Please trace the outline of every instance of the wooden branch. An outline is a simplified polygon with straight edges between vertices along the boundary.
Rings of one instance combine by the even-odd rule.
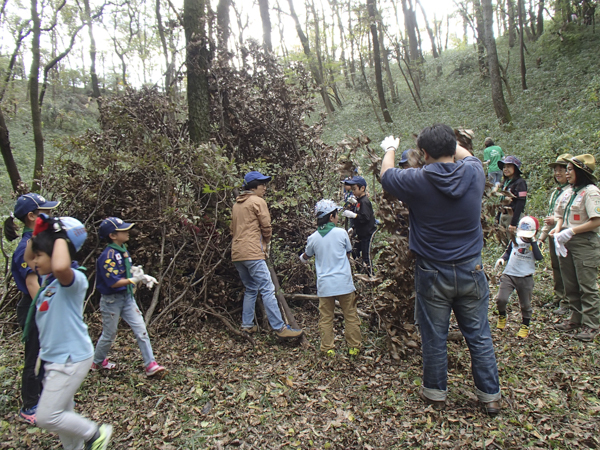
[[[255,347],[255,342],[248,332],[243,332],[234,327],[229,320],[220,314],[215,311],[211,306],[205,304],[204,307],[208,313],[219,319],[230,331],[237,335],[245,339],[252,344],[253,347]]]

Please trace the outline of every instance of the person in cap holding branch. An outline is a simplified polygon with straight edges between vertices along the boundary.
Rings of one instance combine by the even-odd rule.
[[[357,304],[349,259],[352,248],[348,235],[343,229],[336,227],[339,219],[338,212],[338,207],[332,200],[322,199],[315,205],[315,212],[317,219],[317,230],[308,237],[306,250],[299,258],[302,263],[308,263],[310,257],[315,256],[315,264],[317,275],[317,293],[319,297],[319,306],[320,316],[319,327],[321,338],[320,350],[330,356],[335,356],[333,325],[335,302],[338,298],[344,316],[345,324],[345,334],[349,355],[354,356],[359,354],[361,342],[360,320],[357,313]]]
[[[544,243],[550,232],[556,224],[555,216],[560,197],[567,191],[572,189],[566,178],[566,168],[568,163],[568,159],[573,157],[568,152],[557,157],[556,161],[548,164],[554,170],[554,179],[557,184],[556,189],[551,193],[549,204],[548,215],[544,218],[544,222],[539,239],[539,243]],[[563,315],[569,313],[569,304],[565,295],[564,286],[560,270],[559,260],[555,250],[554,239],[550,238],[548,243],[554,282],[554,297],[553,304],[556,309],[552,310],[554,314]]]
[[[567,332],[576,332],[574,339],[588,342],[594,340],[598,334],[600,323],[600,298],[597,279],[600,262],[600,238],[598,234],[600,223],[600,190],[596,185],[597,179],[593,173],[596,165],[594,157],[588,153],[566,159],[568,162],[566,178],[573,189],[563,193],[558,202],[555,214],[556,226],[549,234],[555,241],[556,252],[559,256],[560,270],[571,312],[570,318],[557,325],[556,329]]]
[[[345,210],[342,214],[350,219],[354,219],[354,226],[353,230],[357,237],[358,241],[354,246],[353,255],[355,259],[361,258],[368,274],[372,273],[370,254],[371,240],[376,230],[375,219],[372,205],[366,192],[367,182],[362,176],[355,176],[349,180],[345,180],[345,184],[350,185],[353,193],[357,201],[353,212],[349,210]]]
[[[423,382],[420,394],[421,399],[438,410],[445,409],[447,394],[447,339],[450,314],[454,311],[458,324],[470,350],[476,394],[485,412],[492,416],[499,414],[501,395],[497,366],[488,318],[489,290],[482,264],[483,233],[481,223],[481,202],[485,185],[485,177],[482,162],[457,144],[453,129],[446,125],[437,124],[422,130],[417,139],[417,146],[423,153],[426,165],[419,169],[402,170],[394,168],[394,157],[399,140],[389,136],[380,144],[386,153],[382,161],[381,182],[384,189],[409,207],[410,219],[409,247],[415,254],[415,286],[417,302],[417,313],[421,331],[423,366]]]
[[[507,192],[511,196],[507,199],[504,197],[501,198],[502,203],[509,203],[501,207],[498,223],[507,230],[506,235],[506,244],[514,236],[518,224],[525,207],[527,196],[527,183],[521,176],[521,162],[516,156],[508,156],[497,163],[504,175],[503,191]]]
[[[40,349],[36,371],[43,380],[43,387],[36,413],[36,420],[39,427],[58,434],[65,450],[103,450],[107,448],[112,432],[112,425],[100,425],[74,412],[74,397],[91,367],[94,349],[83,316],[84,303],[88,285],[87,278],[74,259],[76,252],[80,250],[88,236],[85,227],[77,220],[70,217],[53,218],[40,213],[36,220],[31,240],[27,243],[24,258],[30,268],[43,278],[42,285],[32,302],[25,324],[23,336],[27,337],[34,321],[39,331]]]
[[[521,309],[522,323],[516,337],[523,339],[529,336],[532,311],[531,301],[534,287],[533,273],[535,272],[535,262],[544,259],[534,238],[539,228],[539,222],[535,217],[524,216],[518,224],[515,242],[511,240],[503,256],[497,260],[495,267],[496,271],[502,265],[507,264],[500,279],[500,285],[496,300],[499,316],[496,328],[503,331],[506,327],[507,321],[507,314],[506,307],[512,292],[516,289]]]
[[[272,178],[255,171],[245,174],[243,190],[237,198],[232,210],[231,231],[233,239],[231,253],[232,260],[245,287],[242,316],[242,331],[250,333],[256,332],[258,328],[254,322],[256,298],[260,291],[269,323],[277,335],[282,338],[295,338],[302,335],[302,330],[292,328],[284,322],[275,295],[275,288],[271,278],[270,272],[265,260],[269,257],[270,245],[272,234],[271,219],[268,207],[263,198],[266,192],[266,185]]]
[[[485,148],[483,157],[484,163],[488,168],[488,181],[494,185],[500,185],[503,172],[503,168],[498,163],[505,157],[501,147],[496,145],[491,137],[486,137],[484,143]]]
[[[40,287],[38,274],[25,262],[24,255],[27,244],[32,236],[35,221],[39,214],[44,213],[48,214],[52,210],[58,206],[60,202],[47,200],[39,194],[31,193],[18,197],[14,210],[4,223],[4,234],[8,241],[13,241],[19,236],[13,219],[16,218],[24,224],[23,233],[11,259],[11,272],[17,288],[21,294],[21,298],[17,305],[17,320],[23,330],[32,300],[37,293]],[[33,321],[28,335],[24,337],[24,362],[21,389],[22,406],[19,412],[19,417],[31,425],[36,425],[36,410],[42,387],[41,381],[35,374],[35,366],[40,347],[37,327]]]
[[[163,378],[166,369],[156,362],[143,316],[137,305],[134,295],[134,288],[138,283],[142,283],[151,289],[158,281],[153,277],[145,274],[141,266],[133,266],[131,255],[126,245],[130,237],[130,231],[134,224],[125,222],[117,217],[109,217],[101,222],[98,232],[99,237],[109,243],[96,262],[96,287],[101,294],[100,305],[103,328],[95,349],[92,370],[105,369],[110,370],[116,368],[116,364],[108,360],[107,355],[116,337],[120,317],[131,327],[142,354],[146,377]]]

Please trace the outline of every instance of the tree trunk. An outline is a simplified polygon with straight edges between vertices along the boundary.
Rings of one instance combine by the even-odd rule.
[[[501,123],[505,124],[511,122],[511,115],[505,100],[502,87],[502,82],[500,74],[498,57],[496,47],[495,39],[493,33],[493,9],[491,0],[482,0],[485,34],[485,40],[488,57],[488,63],[490,74],[490,78],[492,94],[492,98],[496,114]]]
[[[340,7],[337,2],[337,0],[329,0],[331,6],[337,19],[340,43],[340,48],[341,52],[340,56],[340,60],[342,64],[342,69],[345,80],[346,88],[352,88],[348,71],[348,66],[345,53],[346,41],[343,24],[341,17],[340,11]]]
[[[419,6],[421,10],[425,23],[426,28],[431,42],[432,48],[432,54],[434,58],[438,58],[439,56],[438,49],[437,51],[435,36],[433,31],[429,24],[425,11],[420,0],[416,0],[416,2]]]
[[[484,27],[483,14],[480,2],[480,0],[474,0],[473,3],[475,9],[476,31],[477,36],[476,37],[479,69],[482,75],[487,75],[488,71],[488,67],[485,54],[485,45],[484,38],[485,32]]]
[[[19,189],[19,186],[21,182],[21,178],[15,161],[13,156],[9,138],[9,134],[1,107],[0,107],[0,150],[2,153],[3,158],[11,183],[12,188],[16,193]]]
[[[169,54],[169,47],[167,43],[164,25],[162,21],[162,17],[160,9],[161,0],[155,0],[155,11],[157,23],[157,26],[165,60],[166,69],[165,74],[165,91],[170,97],[173,93],[172,90],[172,86],[174,75],[174,66],[172,61],[170,61]]]
[[[321,95],[326,109],[328,113],[335,111],[335,109],[328,94],[326,87],[323,82],[317,62],[311,52],[309,41],[303,30],[293,5],[293,0],[288,0],[288,4],[290,9],[290,13],[295,23],[297,33],[303,47],[304,52],[307,57],[309,63],[309,67],[317,85],[319,86]]]
[[[514,47],[516,39],[516,26],[515,17],[516,13],[515,11],[514,0],[506,0],[508,16],[508,23],[509,43],[509,47]]]
[[[391,93],[392,103],[397,103],[399,99],[398,98],[398,92],[394,82],[389,62],[389,56],[390,51],[385,48],[384,42],[383,25],[381,21],[381,17],[378,15],[378,27],[380,50],[380,54],[383,64],[384,69],[386,74],[386,79]]]
[[[265,51],[269,52],[273,52],[271,37],[272,27],[270,18],[269,5],[268,0],[258,0],[262,24],[263,36],[263,44]]]
[[[30,71],[29,87],[29,91],[32,119],[32,125],[34,137],[35,151],[35,159],[32,185],[31,190],[38,193],[41,187],[40,183],[44,162],[44,145],[42,129],[41,111],[39,104],[39,81],[40,49],[40,38],[41,34],[40,19],[37,8],[37,0],[31,0],[31,14],[33,25],[32,52],[32,59]]]
[[[544,0],[539,0],[538,8],[537,25],[537,30],[536,35],[538,38],[543,34],[544,28],[544,20],[543,16],[544,8]]]
[[[356,65],[354,55],[354,45],[355,39],[354,34],[352,30],[352,24],[351,17],[352,19],[351,8],[351,2],[352,1],[348,0],[348,29],[350,33],[350,38],[351,52],[350,56],[351,60],[350,65],[350,72],[352,84],[354,87],[355,85]]]
[[[414,12],[411,8],[412,4],[407,4],[407,0],[402,0],[402,6],[405,23],[405,27],[406,33],[408,37],[409,43],[409,58],[410,62],[415,63],[419,62],[419,50],[418,41],[416,33],[416,25],[415,21]]]
[[[524,28],[523,11],[522,4],[523,0],[518,0],[518,4],[519,14],[518,19],[520,40],[519,38],[520,56],[520,68],[522,87],[523,90],[527,90],[526,75],[526,69],[524,53]]]
[[[191,141],[196,144],[209,141],[210,136],[210,101],[208,81],[209,53],[207,42],[205,25],[206,19],[205,0],[184,0],[184,24],[186,43],[187,87],[187,96],[189,116],[189,131]]]
[[[229,11],[231,0],[219,0],[217,8],[217,38],[218,36],[217,42],[218,48],[221,53],[227,53],[227,43],[229,38],[230,32],[230,20]]]
[[[367,6],[370,22],[370,26],[373,45],[373,54],[375,69],[375,73],[376,83],[380,106],[382,110],[383,116],[386,123],[394,123],[389,112],[385,96],[383,87],[381,63],[380,52],[380,47],[378,38],[377,23],[377,17],[375,4],[375,0],[367,0]]]
[[[89,0],[84,0],[85,19],[87,23],[88,29],[88,33],[90,41],[90,73],[92,93],[92,97],[98,99],[101,95],[99,87],[98,77],[96,71],[96,45],[93,30],[93,24],[91,14],[91,10]]]

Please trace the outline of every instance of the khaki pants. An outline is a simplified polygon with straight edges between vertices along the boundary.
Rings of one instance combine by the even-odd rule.
[[[571,322],[583,325],[598,330],[600,321],[600,297],[597,284],[598,268],[600,264],[600,237],[593,231],[573,236],[565,245],[568,252],[566,257],[559,257],[560,268],[563,282],[571,311]]]
[[[504,246],[508,246],[508,244],[512,239],[515,235],[508,230],[508,229],[513,218],[513,214],[501,213],[499,220],[499,225],[505,228],[506,232],[500,232],[501,242]],[[521,215],[519,219],[523,216]]]
[[[564,286],[560,269],[559,261],[559,257],[556,253],[555,248],[554,238],[550,235],[548,238],[548,244],[551,261],[551,265],[553,273],[554,287],[553,285],[554,292],[554,296],[553,303],[558,307],[562,307],[569,308],[569,303],[567,298],[566,298]]]
[[[319,306],[320,316],[319,327],[321,338],[321,351],[325,352],[335,348],[334,341],[333,323],[335,304],[335,299],[338,299],[343,313],[345,324],[345,338],[349,348],[359,348],[361,343],[360,320],[357,313],[357,304],[355,292],[339,296],[325,297],[319,297]]]

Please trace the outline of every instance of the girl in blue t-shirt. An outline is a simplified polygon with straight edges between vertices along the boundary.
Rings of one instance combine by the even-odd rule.
[[[61,202],[47,200],[39,194],[31,193],[19,197],[15,205],[13,214],[4,222],[4,235],[10,242],[18,238],[18,231],[14,222],[15,218],[24,224],[23,233],[11,260],[11,271],[18,290],[21,294],[21,298],[17,305],[17,320],[21,328],[24,328],[26,318],[32,299],[39,289],[39,278],[27,264],[24,259],[25,248],[31,237],[36,218],[41,213],[48,213]],[[19,412],[19,417],[30,425],[36,425],[36,411],[39,398],[42,389],[42,385],[39,379],[35,374],[35,365],[39,351],[39,341],[37,328],[34,323],[25,339],[24,361],[21,390],[22,406]]]
[[[51,218],[41,213],[36,220],[32,239],[27,243],[24,258],[30,268],[42,277],[42,285],[32,302],[24,328],[24,336],[28,333],[34,319],[39,331],[40,349],[38,364],[44,387],[38,403],[36,418],[39,427],[58,433],[64,449],[71,450],[89,449],[96,450],[106,450],[113,428],[109,425],[100,426],[74,412],[74,396],[92,366],[93,346],[83,319],[83,307],[88,284],[87,278],[78,268],[77,262],[73,260],[75,254],[82,246],[88,235],[84,227],[78,220],[69,217]]]

